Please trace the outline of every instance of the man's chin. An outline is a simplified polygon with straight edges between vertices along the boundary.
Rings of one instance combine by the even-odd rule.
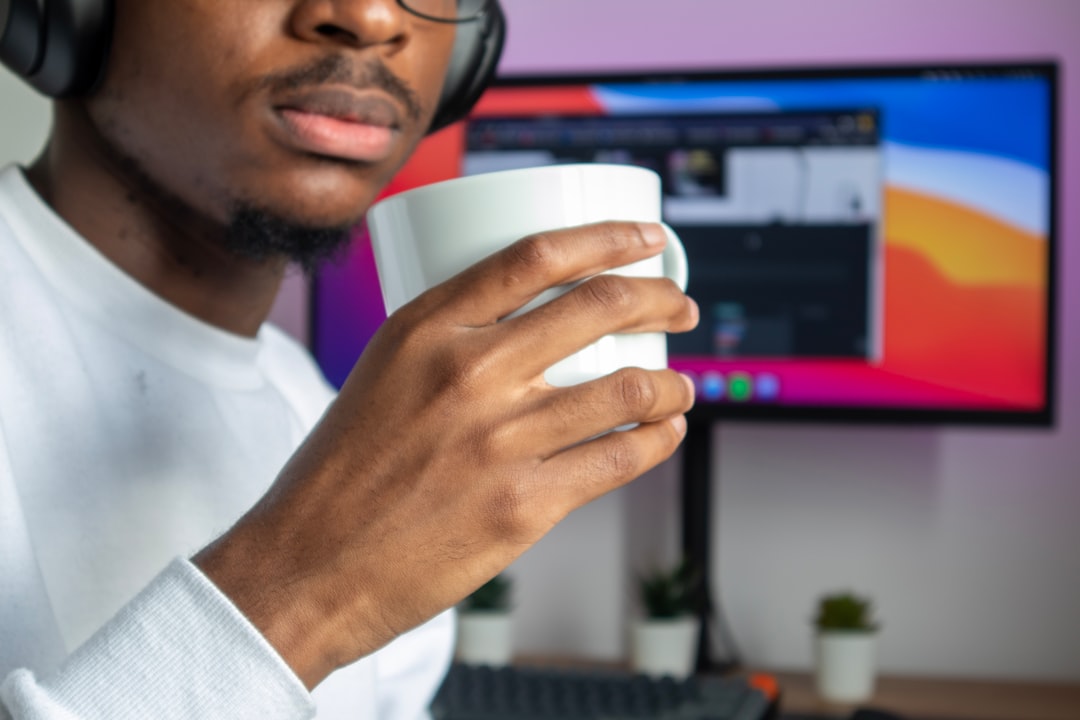
[[[310,271],[325,261],[334,259],[347,249],[356,222],[346,222],[339,224],[318,224],[308,221],[291,218],[252,205],[238,204],[233,208],[225,229],[224,242],[226,249],[238,256],[260,262],[284,259],[302,266],[306,271]]]

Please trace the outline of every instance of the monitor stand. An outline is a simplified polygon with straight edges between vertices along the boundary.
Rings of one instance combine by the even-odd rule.
[[[696,672],[714,674],[731,672],[739,668],[740,660],[737,648],[718,601],[712,599],[711,549],[713,536],[711,487],[713,482],[713,423],[697,420],[690,416],[687,433],[683,444],[681,476],[681,504],[682,542],[684,557],[700,574],[699,594],[697,606],[700,625],[695,667]],[[726,659],[715,659],[711,647],[714,628],[720,634],[726,647]]]

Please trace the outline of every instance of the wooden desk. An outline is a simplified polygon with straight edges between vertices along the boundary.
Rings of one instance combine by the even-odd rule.
[[[928,718],[935,720],[1080,720],[1080,684],[1054,684],[882,676],[877,679],[875,697],[864,705],[891,711],[913,720]],[[847,717],[853,708],[824,703],[815,692],[812,676],[806,673],[768,671],[779,681],[782,694],[782,712],[842,718]]]

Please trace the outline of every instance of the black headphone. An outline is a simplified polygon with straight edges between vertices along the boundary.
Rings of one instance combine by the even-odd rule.
[[[112,29],[113,0],[0,0],[0,61],[39,91],[50,97],[74,96],[92,91],[104,73]],[[459,24],[442,95],[429,132],[435,131],[465,117],[494,76],[505,39],[506,21],[498,0],[488,0],[483,13],[476,20]]]

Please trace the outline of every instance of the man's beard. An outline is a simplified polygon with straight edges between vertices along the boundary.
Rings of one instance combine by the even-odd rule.
[[[278,257],[288,258],[310,272],[323,261],[336,259],[348,244],[351,226],[318,226],[296,222],[272,211],[241,199],[233,202],[225,231],[225,247],[238,256],[263,261]],[[284,73],[263,78],[258,86],[280,91],[295,90],[334,82],[362,89],[375,87],[398,100],[410,122],[417,123],[423,116],[423,108],[415,91],[391,72],[383,63],[373,59],[362,65],[354,65],[341,53],[320,58],[308,65]]]
[[[107,134],[95,126],[100,146],[108,160],[127,178],[131,187],[138,187],[148,203],[166,212],[179,221],[208,222],[220,228],[221,247],[236,257],[262,263],[283,259],[296,263],[309,273],[325,261],[339,259],[349,245],[354,224],[320,225],[292,219],[243,197],[234,197],[229,203],[224,224],[217,223],[188,203],[156,179],[135,156],[129,154]]]
[[[334,225],[319,225],[295,220],[245,199],[234,198],[230,203],[226,220],[221,229],[221,246],[236,257],[263,263],[279,259],[285,259],[302,267],[309,274],[325,261],[338,259],[347,248],[351,238],[352,224]],[[119,147],[106,140],[106,147],[112,157],[130,178],[134,178],[152,204],[165,209],[178,218],[207,218],[155,179],[137,159],[122,152]]]
[[[349,244],[354,224],[321,225],[299,220],[272,209],[250,197],[234,196],[227,205],[224,223],[215,221],[180,197],[151,175],[137,156],[128,153],[116,138],[126,135],[123,127],[115,122],[88,120],[104,155],[150,203],[167,212],[180,222],[189,219],[195,222],[209,220],[211,225],[221,229],[222,247],[236,257],[261,262],[284,259],[300,265],[309,273],[324,261],[340,259]],[[343,55],[331,55],[289,72],[264,78],[258,87],[290,90],[332,82],[344,83],[360,88],[376,87],[399,101],[409,121],[418,122],[423,116],[423,108],[414,90],[394,75],[380,61],[372,60],[362,66],[352,66]]]
[[[223,238],[224,247],[234,255],[261,262],[284,257],[297,264],[309,273],[325,261],[337,259],[347,247],[351,236],[352,226],[320,226],[300,223],[249,203],[236,202],[231,209]]]

